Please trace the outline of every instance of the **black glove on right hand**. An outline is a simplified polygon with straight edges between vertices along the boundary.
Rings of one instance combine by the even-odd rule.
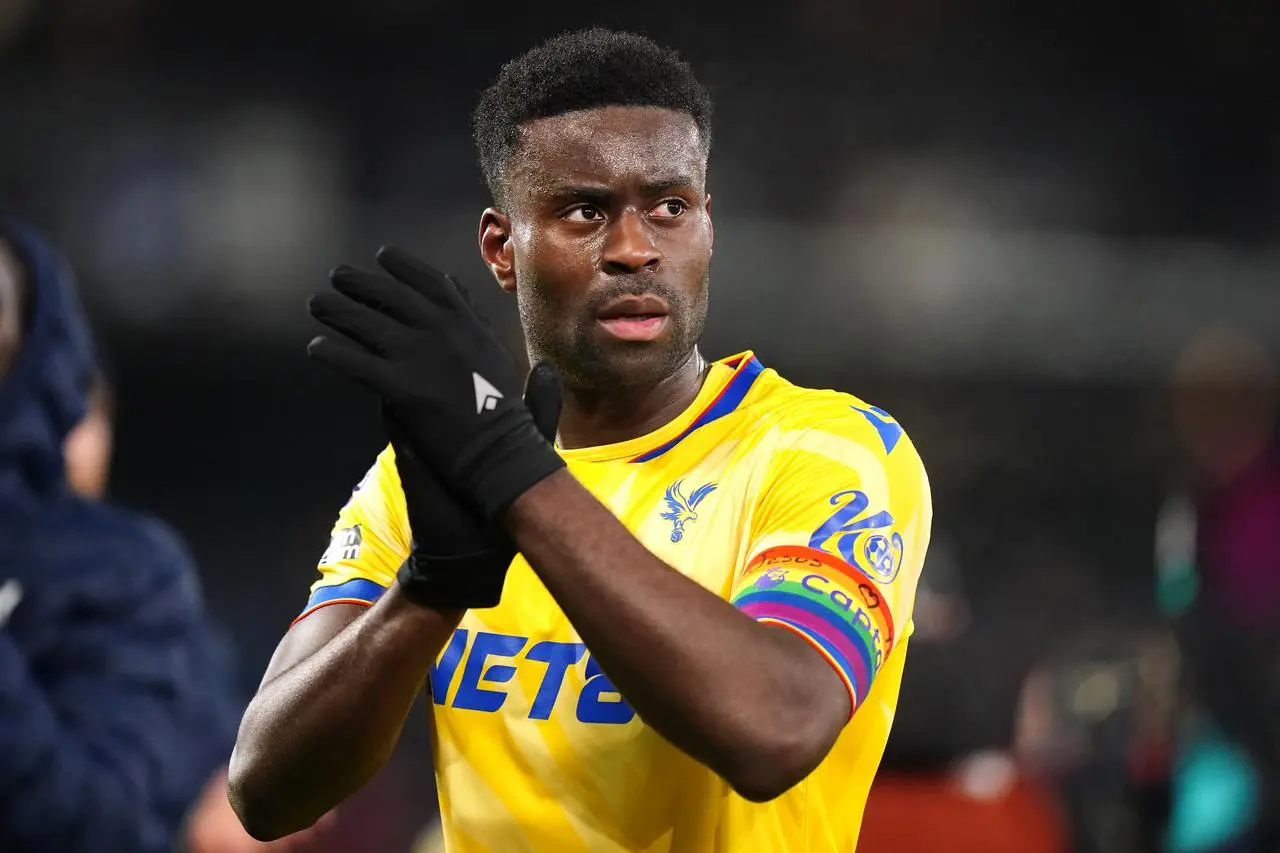
[[[518,549],[500,526],[467,509],[415,454],[404,430],[385,401],[382,416],[395,456],[413,538],[412,552],[399,571],[398,580],[407,598],[417,604],[438,609],[488,608],[499,604],[507,570]],[[554,444],[562,399],[562,389],[554,368],[547,364],[538,364],[526,380],[524,400],[540,433]]]
[[[521,378],[509,351],[471,304],[466,289],[438,270],[396,248],[380,249],[376,259],[386,274],[368,273],[342,266],[330,274],[334,292],[316,294],[309,303],[313,317],[351,341],[319,335],[309,346],[309,355],[334,370],[369,387],[387,401],[416,456],[446,484],[455,498],[496,522],[523,492],[565,466],[563,461],[538,429],[520,397]]]

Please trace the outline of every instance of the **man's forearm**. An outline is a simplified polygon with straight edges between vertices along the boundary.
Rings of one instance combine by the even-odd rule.
[[[745,796],[766,800],[800,779],[827,753],[849,711],[847,695],[838,677],[804,641],[783,630],[761,625],[655,557],[566,471],[547,478],[518,498],[505,521],[521,550],[619,691],[645,722],[685,752],[718,772]]]
[[[439,652],[461,618],[461,612],[441,613],[421,608],[405,600],[395,585],[381,599],[313,654],[263,684],[245,712],[229,771],[231,800],[248,832],[258,838],[277,838],[305,828],[367,782],[389,757],[413,702]]]

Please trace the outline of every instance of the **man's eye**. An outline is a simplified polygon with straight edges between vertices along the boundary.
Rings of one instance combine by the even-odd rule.
[[[686,202],[677,198],[663,200],[651,211],[651,215],[657,218],[675,218],[680,216],[688,210],[688,206]]]
[[[572,222],[595,222],[604,219],[603,214],[600,209],[590,205],[580,205],[571,209],[564,214],[565,219]]]

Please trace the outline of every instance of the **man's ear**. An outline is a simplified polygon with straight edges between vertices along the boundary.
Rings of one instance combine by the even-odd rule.
[[[508,292],[515,292],[516,282],[510,221],[509,216],[490,206],[482,213],[479,229],[479,247],[482,258],[501,288]]]
[[[712,196],[708,193],[705,198],[704,207],[710,232],[712,249],[710,250],[713,254],[714,236],[714,224],[711,214]]]

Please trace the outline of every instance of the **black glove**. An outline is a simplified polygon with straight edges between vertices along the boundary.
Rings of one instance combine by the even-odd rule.
[[[423,465],[437,474],[451,493],[487,518],[499,522],[507,509],[526,490],[565,465],[539,429],[520,395],[521,385],[513,357],[474,310],[458,284],[426,264],[391,246],[379,250],[376,261],[394,278],[340,267],[329,276],[336,293],[318,294],[309,301],[310,313],[320,322],[355,341],[355,347],[321,335],[307,349],[315,359],[381,394],[402,431],[404,441]]]
[[[407,598],[419,605],[442,609],[487,608],[499,604],[506,572],[518,549],[504,530],[467,509],[449,494],[443,483],[418,459],[405,432],[384,400],[383,419],[394,452],[413,537],[412,553],[399,570],[398,580]],[[561,402],[561,386],[554,370],[547,364],[536,365],[526,383],[524,399],[540,432],[550,440],[554,440]]]

